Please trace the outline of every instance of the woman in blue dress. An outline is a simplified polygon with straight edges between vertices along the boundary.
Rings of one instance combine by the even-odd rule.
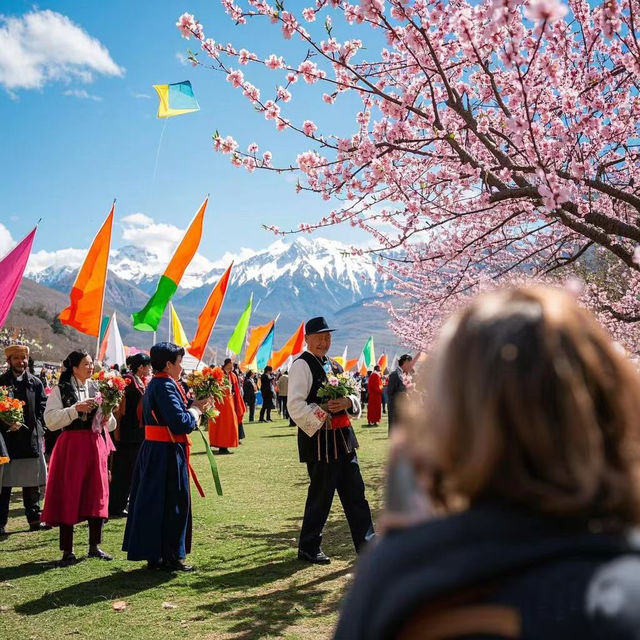
[[[197,427],[202,413],[210,406],[211,400],[188,400],[179,379],[182,369],[183,348],[168,342],[161,342],[151,347],[150,354],[154,374],[143,396],[143,418],[145,426],[145,440],[141,446],[133,476],[128,517],[125,530],[123,546],[129,560],[146,560],[150,568],[164,568],[174,571],[192,571],[193,567],[186,565],[184,561],[191,548],[191,505],[189,483],[189,433]]]

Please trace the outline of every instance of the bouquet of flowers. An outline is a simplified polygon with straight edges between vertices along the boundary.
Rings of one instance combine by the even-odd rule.
[[[224,399],[225,394],[230,392],[230,385],[228,379],[223,370],[219,367],[205,367],[200,371],[193,371],[187,375],[186,382],[196,399],[204,399],[211,398],[217,401]],[[203,432],[198,427],[197,430],[201,435],[211,470],[217,494],[222,496],[223,492],[215,459],[208,441]],[[202,414],[208,419],[214,419],[219,416],[219,411],[212,406]]]
[[[95,431],[101,431],[107,417],[121,403],[126,388],[130,383],[130,379],[123,379],[117,371],[100,371],[92,376],[93,383],[97,385],[98,391],[93,399],[99,407],[99,409],[94,419],[92,427]]]
[[[336,375],[328,374],[327,380],[320,388],[317,393],[318,398],[325,400],[329,400],[343,398],[352,395],[360,396],[360,385],[353,377],[346,373],[341,373]],[[326,428],[337,429],[350,425],[346,411],[342,411],[327,418]],[[321,408],[328,412],[328,406],[324,403]]]
[[[336,375],[330,374],[327,376],[327,380],[320,388],[317,393],[318,398],[327,400],[343,398],[352,395],[360,395],[360,385],[353,377],[346,373],[341,373]]]
[[[186,382],[196,399],[202,399],[211,398],[217,401],[222,400],[226,392],[230,391],[230,386],[227,378],[223,370],[219,367],[205,367],[199,371],[195,370],[187,375]],[[214,419],[219,415],[219,411],[212,407],[202,414],[208,419]]]
[[[24,415],[23,407],[25,403],[22,401],[13,397],[13,393],[10,387],[0,387],[0,420],[11,427],[15,424],[23,425]]]

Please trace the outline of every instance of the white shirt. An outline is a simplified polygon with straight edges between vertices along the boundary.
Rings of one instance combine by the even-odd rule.
[[[293,362],[289,370],[289,377],[287,410],[295,424],[311,438],[325,423],[326,418],[329,414],[323,410],[315,403],[307,403],[306,400],[313,384],[313,377],[310,367],[304,359],[299,358]],[[356,418],[360,418],[361,412],[360,399],[354,395],[348,396],[352,403],[352,408],[347,411]]]
[[[69,425],[80,416],[75,406],[64,408],[62,401],[59,386],[56,385],[48,396],[44,414],[44,420],[47,427],[50,431],[57,431]],[[88,379],[84,384],[80,384],[78,380],[73,378],[72,383],[80,402],[95,396],[95,389],[92,395]],[[115,417],[111,413],[106,425],[107,431],[112,431],[116,429],[117,423]]]

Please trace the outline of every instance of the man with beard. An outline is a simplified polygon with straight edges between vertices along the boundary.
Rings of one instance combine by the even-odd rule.
[[[8,519],[10,499],[13,486],[22,488],[23,503],[26,517],[30,530],[50,529],[40,521],[40,486],[45,486],[47,473],[42,441],[43,433],[43,416],[47,398],[41,381],[29,372],[29,347],[15,344],[6,348],[5,353],[9,368],[0,378],[0,386],[11,388],[15,398],[25,402],[23,423],[9,424],[0,421],[0,425],[9,455],[10,462],[4,466],[0,496],[0,535],[4,534]]]

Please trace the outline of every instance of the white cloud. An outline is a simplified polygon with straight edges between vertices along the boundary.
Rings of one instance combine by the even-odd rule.
[[[132,93],[133,97],[137,99],[152,99],[152,96],[147,94],[141,93]]]
[[[51,82],[79,80],[85,83],[93,82],[94,74],[122,76],[125,70],[115,63],[106,47],[73,22],[66,16],[50,10],[35,10],[20,17],[0,16],[0,83],[10,92],[17,89],[38,89]]]
[[[87,254],[88,248],[80,249],[67,248],[54,251],[41,250],[36,252],[32,252],[27,265],[27,273],[31,275],[40,273],[50,267],[57,268],[64,267],[79,268]]]
[[[138,212],[138,213],[131,214],[123,218],[122,222],[127,224],[131,226],[145,226],[152,225],[155,221],[147,215]]]
[[[162,274],[186,230],[167,223],[157,223],[151,218],[141,213],[135,213],[122,219],[125,225],[121,238],[128,244],[143,248],[154,257],[145,260],[145,271],[149,274]],[[196,253],[185,273],[182,282],[182,286],[189,287],[194,285],[191,279],[211,271],[216,265],[200,253]]]
[[[137,212],[123,218],[121,239],[127,244],[138,248],[146,254],[141,262],[134,251],[111,250],[111,264],[117,274],[128,279],[136,274],[152,277],[162,274],[186,230],[167,223],[159,223],[143,213]],[[40,250],[31,254],[27,268],[27,276],[35,276],[50,268],[57,269],[62,267],[79,268],[87,254],[88,246],[82,249],[68,248],[52,251]],[[182,287],[189,288],[200,285],[204,275],[215,269],[226,268],[232,260],[238,263],[258,253],[250,248],[241,248],[236,253],[227,252],[214,262],[198,252],[187,269],[181,283]],[[16,244],[6,228],[0,223],[0,254],[5,245],[9,249]]]
[[[0,259],[4,257],[17,243],[13,239],[8,229],[0,222]]]
[[[103,101],[102,97],[96,95],[90,94],[84,89],[75,89],[71,90],[66,90],[64,93],[65,96],[70,96],[75,97],[81,99],[86,99],[96,101]]]
[[[175,54],[176,58],[181,64],[185,65],[185,66],[189,64],[189,61],[187,55],[180,51]]]

